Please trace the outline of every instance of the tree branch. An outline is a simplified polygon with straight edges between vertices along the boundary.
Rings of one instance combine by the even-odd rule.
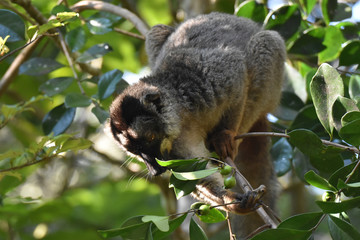
[[[71,7],[71,10],[76,12],[80,12],[86,10],[92,9],[102,11],[108,12],[119,16],[123,17],[129,21],[134,24],[135,27],[144,37],[150,28],[138,17],[134,14],[128,10],[112,4],[104,2],[98,1],[80,1]]]

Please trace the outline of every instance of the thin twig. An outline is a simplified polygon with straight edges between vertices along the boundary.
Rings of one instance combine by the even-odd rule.
[[[126,31],[119,28],[114,28],[113,30],[116,32],[132,37],[142,40],[145,40],[145,37],[141,35]]]
[[[229,217],[229,213],[227,211],[226,213],[226,217],[229,231],[230,239],[231,240],[236,240],[235,234],[233,234],[231,223],[231,221]]]
[[[76,12],[80,12],[84,10],[92,9],[102,11],[108,12],[119,16],[123,17],[129,21],[134,24],[135,27],[144,37],[150,28],[138,17],[134,14],[128,10],[112,4],[106,2],[98,1],[80,1],[71,7],[71,10]]]

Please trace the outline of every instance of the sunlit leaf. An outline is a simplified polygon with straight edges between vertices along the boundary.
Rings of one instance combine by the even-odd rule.
[[[101,43],[103,44],[98,44],[93,46],[86,51],[80,56],[76,59],[77,62],[84,63],[89,62],[95,59],[99,58],[112,51],[112,49],[110,45],[106,43]]]
[[[215,223],[223,221],[227,220],[226,219],[226,218],[222,212],[215,208],[211,208],[209,212],[203,215],[199,214],[196,214],[201,221],[207,223]]]
[[[112,24],[111,20],[106,18],[95,18],[91,19],[86,23],[88,28],[92,34],[94,34],[101,35],[109,32],[112,31],[112,27],[111,29]]]
[[[70,139],[65,142],[58,151],[58,152],[62,152],[71,151],[76,152],[79,150],[88,149],[93,143],[89,140],[82,138],[72,138],[74,139]]]
[[[342,43],[346,41],[345,40],[342,33],[341,33],[340,29],[334,26],[330,26],[325,29],[325,37],[323,43],[326,47],[326,49],[319,54],[319,60],[321,63],[326,62],[332,61],[338,57],[342,48]]]
[[[152,232],[154,240],[155,239],[162,239],[168,236],[169,235],[179,227],[184,221],[187,215],[187,213],[184,214],[174,219],[169,220],[169,230],[166,232],[161,231],[157,230],[157,228]]]
[[[238,6],[236,14],[238,16],[248,18],[253,20],[253,21],[262,23],[264,20],[266,16],[267,12],[267,10],[264,4],[261,4],[254,0],[248,0],[243,2]]]
[[[79,16],[79,13],[73,12],[60,12],[56,14],[56,19],[62,22]]]
[[[11,36],[7,39],[7,42],[14,42],[18,41],[26,39],[25,38],[25,25],[22,19],[15,13],[11,11],[4,9],[0,9],[0,35],[4,40],[7,35]]]
[[[321,189],[333,191],[337,191],[337,189],[333,186],[325,179],[320,176],[313,171],[310,171],[306,173],[305,176],[304,175],[306,181],[311,185]]]
[[[338,97],[344,95],[344,88],[342,80],[339,73],[332,67],[327,64],[322,64],[319,68],[317,73],[313,78],[310,84],[310,90],[316,111],[319,119],[322,124],[331,137],[333,133],[334,124],[332,116],[332,108],[334,103]]]
[[[63,67],[64,66],[51,58],[34,57],[27,61],[22,64],[19,69],[19,74],[23,74],[33,76],[37,76],[47,74],[59,68]]]
[[[340,128],[339,134],[341,138],[352,145],[356,146],[360,146],[360,119],[358,119],[344,125],[341,129]]]
[[[190,240],[206,240],[208,239],[206,235],[205,234],[204,230],[197,224],[193,218],[191,218],[189,228]]]
[[[61,104],[53,109],[48,113],[45,116],[42,122],[43,132],[47,135],[51,133],[55,136],[60,134],[66,131],[66,130],[71,124],[74,118],[76,110],[75,108],[66,108],[64,104]]]
[[[195,163],[200,161],[202,159],[195,158],[193,159],[186,159],[168,160],[162,160],[156,159],[157,163],[161,166],[172,168],[178,166],[186,165]]]
[[[169,226],[169,217],[167,216],[161,216],[147,215],[143,217],[142,216],[142,221],[145,222],[153,222],[160,231],[165,232],[169,231],[170,227]]]
[[[342,124],[341,122],[344,115],[349,112],[357,111],[359,110],[357,106],[355,101],[351,99],[345,97],[339,96],[334,103],[332,109],[332,116],[335,129],[339,132],[341,130]]]
[[[196,180],[204,178],[211,175],[219,170],[217,169],[219,168],[211,168],[213,169],[208,169],[196,171],[190,172],[176,172],[172,171],[172,173],[177,179],[185,181],[190,180]]]
[[[74,80],[74,78],[72,77],[57,77],[59,78],[54,78],[47,81],[40,85],[39,90],[46,94],[46,95],[50,97],[62,92],[69,87]]]
[[[340,180],[345,181],[349,176],[349,174],[352,174],[349,182],[347,183],[353,183],[360,182],[360,171],[353,171],[354,167],[356,166],[356,162],[355,162],[348,165],[341,168],[340,168],[331,175],[328,181],[334,186],[338,185],[338,184]],[[343,193],[347,196],[359,196],[360,194],[360,189],[358,188],[351,188],[347,189],[343,189]]]
[[[123,74],[120,70],[114,69],[114,70],[107,72],[101,76],[99,81],[98,84],[98,96],[100,100],[102,100],[110,96],[115,91],[117,83],[120,82],[121,78],[122,78]]]

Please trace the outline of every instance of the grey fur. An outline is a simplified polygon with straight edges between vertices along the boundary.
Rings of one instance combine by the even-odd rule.
[[[156,165],[154,158],[181,158],[204,157],[209,156],[209,136],[213,135],[218,136],[227,131],[237,134],[246,133],[277,106],[280,97],[286,53],[284,43],[278,33],[264,30],[257,24],[247,19],[220,13],[212,13],[191,19],[179,25],[176,29],[163,25],[154,26],[149,32],[146,39],[146,46],[152,73],[127,89],[115,99],[111,107],[111,125],[113,135],[126,150],[143,158],[152,173],[158,174],[165,170]],[[206,201],[222,203],[228,192],[222,188],[214,177],[207,179],[200,184],[194,195]],[[271,165],[267,159],[265,163],[271,180],[273,177]],[[201,192],[201,186],[205,186],[213,196],[207,196]],[[235,143],[233,151],[236,157],[240,141]],[[218,145],[230,145],[219,141]],[[268,145],[264,144],[265,152]]]

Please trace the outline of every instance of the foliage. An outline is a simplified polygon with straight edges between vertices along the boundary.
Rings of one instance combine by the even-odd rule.
[[[64,1],[58,5],[52,1],[0,0],[0,44],[0,70],[3,74],[0,84],[1,109],[0,118],[0,238],[17,239],[98,239],[120,236],[125,239],[162,239],[179,230],[186,217],[190,218],[188,225],[190,239],[207,239],[207,233],[195,219],[208,223],[225,222],[227,218],[217,207],[197,203],[180,215],[171,210],[172,202],[192,192],[198,180],[223,170],[216,167],[205,169],[209,159],[185,159],[157,162],[171,169],[170,190],[175,192],[175,199],[165,198],[167,213],[160,204],[160,190],[167,196],[162,187],[165,180],[133,181],[132,175],[141,175],[144,167],[135,162],[125,163],[124,157],[119,160],[97,147],[99,132],[109,115],[108,110],[111,100],[129,84],[123,79],[129,71],[138,72],[145,63],[142,31],[133,28],[125,16],[98,10],[86,11],[78,6],[81,1]],[[254,0],[248,0],[235,4],[235,14],[264,24],[265,29],[278,31],[285,40],[288,52],[287,80],[280,106],[275,115],[274,126],[287,134],[276,134],[271,152],[277,176],[296,176],[306,184],[324,191],[322,201],[311,200],[318,208],[296,215],[292,214],[275,229],[268,229],[256,235],[251,239],[307,239],[321,233],[321,222],[327,223],[326,231],[334,239],[360,239],[358,222],[360,201],[359,147],[360,143],[360,83],[359,70],[360,56],[359,23],[349,20],[349,5],[332,0],[322,1],[298,1],[271,8]],[[130,4],[125,1],[106,1],[116,6],[127,8],[147,20],[151,24],[176,22],[179,14],[169,13],[169,3],[164,0],[149,1],[141,0]],[[223,178],[237,174],[235,169],[229,169]],[[222,1],[217,1],[219,9]]]

